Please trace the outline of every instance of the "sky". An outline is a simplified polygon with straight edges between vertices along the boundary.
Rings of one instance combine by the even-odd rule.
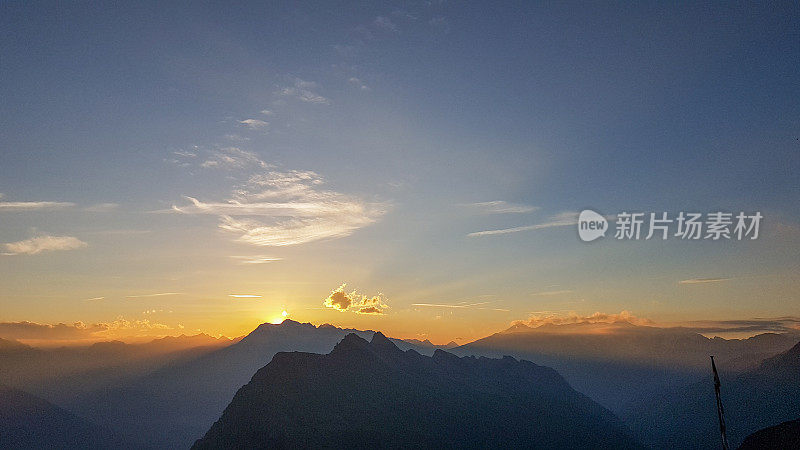
[[[238,337],[261,323],[284,318],[380,331],[399,337],[464,342],[507,328],[515,320],[626,314],[659,324],[800,317],[800,7],[795,1],[763,4],[700,3],[474,2],[430,1],[426,2],[167,2],[102,3],[3,2],[0,12],[0,323],[29,338],[61,335],[106,338],[204,332]],[[668,213],[722,211],[763,215],[758,239],[618,240],[611,235],[590,243],[579,240],[574,216],[588,208],[612,219],[621,212]]]

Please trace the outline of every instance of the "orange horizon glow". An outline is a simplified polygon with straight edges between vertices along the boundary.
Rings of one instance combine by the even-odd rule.
[[[528,326],[532,332],[560,335],[589,335],[612,334],[626,332],[632,326],[639,327],[672,328],[697,326],[697,322],[666,322],[656,323],[647,319],[640,319],[624,311],[619,314],[611,314],[603,315],[596,313],[586,317],[588,321],[580,321],[581,317],[573,313],[566,315],[561,319],[550,317],[546,319],[536,316],[527,321],[515,321],[497,324],[493,327],[488,326],[467,336],[454,325],[452,329],[430,326],[439,333],[435,335],[422,334],[411,331],[405,322],[385,317],[374,318],[369,316],[351,315],[348,320],[344,317],[316,320],[306,317],[292,317],[296,322],[309,323],[317,327],[328,324],[344,329],[351,329],[379,331],[392,338],[401,339],[429,340],[435,345],[446,345],[454,341],[460,345],[504,331],[516,325],[522,324]],[[6,334],[4,339],[13,339],[21,343],[35,347],[49,348],[92,345],[101,342],[121,341],[130,344],[140,344],[167,337],[206,335],[219,339],[234,340],[245,336],[264,323],[279,325],[292,316],[287,308],[267,320],[251,320],[230,328],[222,329],[200,327],[191,329],[183,328],[135,330],[121,328],[108,330],[78,338],[50,339],[29,337],[15,338]],[[744,332],[735,330],[729,331],[705,332],[697,330],[697,333],[709,338],[717,336],[728,339],[745,339],[768,331],[766,330]],[[41,326],[52,327],[67,326],[63,324],[53,325],[35,324]],[[790,326],[786,330],[800,332],[797,328]],[[375,320],[381,320],[380,326],[376,326]],[[209,322],[212,326],[219,323]],[[346,313],[336,312],[340,316]],[[620,321],[621,316],[627,319]],[[86,329],[90,327],[82,324]],[[713,324],[708,322],[703,325]]]

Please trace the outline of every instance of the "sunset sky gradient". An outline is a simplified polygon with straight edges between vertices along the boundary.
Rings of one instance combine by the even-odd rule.
[[[762,4],[632,3],[617,9],[598,3],[509,2],[495,9],[471,3],[435,2],[262,2],[167,4],[146,1],[112,6],[95,3],[5,2],[0,6],[0,98],[0,329],[13,326],[60,340],[52,325],[64,323],[71,339],[124,338],[200,332],[238,336],[280,317],[382,331],[389,336],[463,342],[507,328],[516,319],[624,313],[659,324],[800,317],[800,6],[795,2]],[[751,241],[579,241],[571,216],[586,207],[602,212],[760,211],[764,218],[759,239]]]

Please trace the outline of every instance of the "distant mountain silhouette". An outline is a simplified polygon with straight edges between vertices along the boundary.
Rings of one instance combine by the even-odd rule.
[[[354,332],[369,339],[375,332],[343,329],[327,324],[318,327],[286,319],[282,324],[262,324],[238,342],[191,360],[169,365],[117,388],[98,391],[72,402],[69,406],[86,417],[120,432],[143,438],[162,448],[187,448],[204,433],[219,416],[239,388],[248,382],[254,373],[269,362],[276,353],[283,351],[301,351],[327,354],[347,334]],[[413,344],[399,343],[410,348]]]
[[[355,334],[349,334],[327,355],[297,352],[281,352],[255,374],[249,383],[239,390],[220,418],[195,445],[194,449],[239,448],[473,448],[477,447],[570,449],[641,448],[621,423],[607,410],[574,390],[552,369],[513,359],[461,358],[441,350],[428,357],[411,350],[403,351],[380,333],[375,333],[370,342]]]
[[[757,369],[753,370],[752,374],[757,377],[759,376],[778,379],[788,381],[793,379],[797,380],[796,376],[800,376],[800,342],[787,351],[767,359],[762,362]]]
[[[452,341],[444,345],[438,345],[434,344],[428,339],[423,340],[415,339],[404,339],[402,340],[392,339],[393,342],[398,345],[398,347],[403,351],[403,344],[410,344],[415,350],[420,349],[430,349],[434,350],[438,348],[443,350],[454,348],[459,345],[453,341]]]
[[[789,449],[800,449],[800,419],[784,422],[780,424],[760,430],[747,437],[739,448],[739,450]]]
[[[222,337],[216,338],[204,333],[193,335],[166,336],[162,338],[155,339],[149,342],[140,344],[133,344],[134,348],[139,348],[152,354],[173,352],[191,348],[206,347],[221,347],[237,341]]]
[[[72,409],[119,432],[142,438],[164,448],[186,448],[206,431],[220,415],[238,389],[247,382],[257,370],[267,364],[278,351],[300,351],[327,353],[347,334],[354,332],[369,339],[375,332],[339,328],[329,324],[317,326],[285,319],[281,324],[263,324],[236,343],[190,360],[167,365],[132,382],[123,383],[115,388],[94,392],[69,403]],[[394,340],[399,346],[432,353],[436,347],[422,348],[411,342]]]
[[[731,371],[740,371],[753,368],[763,359],[787,350],[796,342],[786,335],[767,333],[745,339],[708,338],[692,330],[683,328],[664,328],[635,325],[624,320],[612,323],[580,323],[559,325],[549,324],[536,327],[518,324],[509,329],[451,350],[456,354],[493,356],[511,355],[554,368],[575,388],[616,412],[621,412],[629,402],[637,401],[658,391],[666,391],[680,387],[708,372],[708,355],[716,355],[719,366]]]
[[[0,385],[0,448],[7,449],[87,449],[121,448],[126,445],[111,433],[96,426],[44,400],[19,390]]]
[[[230,344],[227,338],[218,339],[203,334],[192,336],[167,337],[140,344],[128,344],[118,341],[99,342],[91,345],[54,348],[38,348],[7,340],[0,340],[0,373],[3,383],[46,399],[56,404],[65,405],[80,395],[99,390],[104,390],[150,372],[170,362],[185,361]]]
[[[745,436],[765,427],[800,417],[800,342],[788,351],[765,360],[756,369],[740,374],[721,374],[721,394],[725,412],[729,441],[733,447],[742,442]],[[682,448],[719,449],[719,435],[713,385],[710,374],[702,380],[669,393],[657,395],[632,405],[622,416],[640,440],[657,448],[678,447]]]

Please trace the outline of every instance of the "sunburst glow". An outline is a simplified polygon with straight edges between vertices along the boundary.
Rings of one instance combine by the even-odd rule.
[[[281,315],[274,318],[270,321],[270,323],[275,324],[280,324],[287,318],[289,314],[286,310],[285,310],[281,312]]]

